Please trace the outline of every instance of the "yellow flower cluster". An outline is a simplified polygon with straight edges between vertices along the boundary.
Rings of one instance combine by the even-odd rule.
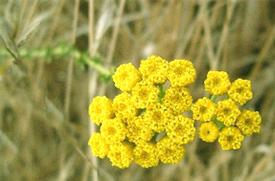
[[[100,158],[108,157],[114,167],[127,168],[134,162],[144,168],[155,167],[160,163],[169,164],[175,164],[181,161],[185,153],[185,145],[193,141],[196,133],[195,124],[195,120],[199,121],[198,136],[205,142],[211,143],[217,140],[223,150],[239,149],[240,148],[245,136],[251,135],[260,131],[261,118],[257,111],[243,110],[239,108],[252,98],[251,84],[249,80],[238,79],[231,83],[229,76],[225,71],[209,71],[204,82],[205,89],[211,96],[200,98],[194,103],[188,86],[194,82],[196,78],[196,71],[192,63],[187,60],[175,60],[169,62],[158,56],[150,56],[140,62],[139,69],[130,63],[120,65],[116,70],[113,76],[114,84],[121,92],[111,100],[104,96],[95,97],[90,104],[89,109],[89,115],[91,119],[98,127],[99,132],[92,134],[88,143],[94,155]],[[188,115],[191,110],[192,118]]]
[[[113,76],[113,80],[116,87],[122,91],[112,100],[104,96],[99,96],[94,98],[89,107],[89,114],[92,121],[99,126],[99,132],[94,133],[89,140],[89,144],[94,155],[100,158],[108,157],[114,167],[126,168],[135,163],[145,168],[157,166],[161,162],[167,164],[175,164],[182,160],[185,152],[184,146],[194,140],[195,132],[194,120],[183,115],[183,112],[189,111],[192,104],[192,97],[188,89],[187,85],[193,83],[196,77],[196,73],[192,63],[187,60],[176,60],[169,62],[158,56],[151,56],[146,59],[141,61],[139,69],[130,63],[121,65],[117,68]]]
[[[218,139],[219,144],[223,150],[239,149],[244,139],[244,136],[251,135],[254,133],[259,133],[261,120],[260,114],[256,111],[246,110],[240,110],[240,106],[244,104],[252,98],[251,82],[248,80],[238,79],[231,83],[228,74],[223,71],[209,71],[204,82],[205,88],[206,91],[211,94],[211,99],[205,97],[199,99],[193,104],[191,108],[193,115],[193,119],[201,122],[199,130],[199,137],[206,142],[213,142]]]

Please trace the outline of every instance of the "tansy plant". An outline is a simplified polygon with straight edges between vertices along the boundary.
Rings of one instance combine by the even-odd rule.
[[[199,122],[198,133],[200,139],[208,143],[214,142],[218,140],[222,150],[226,150],[239,149],[245,136],[251,135],[260,131],[261,118],[258,112],[250,110],[241,110],[240,107],[252,98],[251,84],[249,80],[238,79],[231,83],[228,74],[223,71],[209,71],[204,82],[205,89],[211,96],[198,99],[194,104],[188,86],[194,82],[196,77],[196,71],[192,63],[187,60],[176,60],[168,62],[159,56],[151,56],[146,59],[142,60],[138,69],[131,63],[120,65],[112,76],[115,86],[122,91],[112,100],[104,96],[98,96],[93,99],[89,107],[89,116],[94,123],[99,126],[100,131],[92,134],[89,140],[89,144],[94,155],[100,158],[108,157],[114,167],[127,168],[134,162],[144,168],[155,167],[161,162],[165,164],[175,164],[179,162],[183,159],[185,152],[184,146],[193,141],[196,133],[195,125],[195,121]]]

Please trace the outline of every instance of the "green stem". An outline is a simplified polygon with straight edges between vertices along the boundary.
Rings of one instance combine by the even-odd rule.
[[[77,61],[82,62],[86,64],[90,67],[92,68],[102,75],[109,78],[112,76],[112,71],[107,69],[102,65],[100,61],[99,61],[95,58],[91,57],[84,53],[79,51],[73,47],[69,46],[65,44],[61,44],[53,48],[49,48],[31,49],[30,50],[26,49],[20,49],[19,52],[20,57],[27,59],[32,59],[36,58],[41,59],[51,59],[63,57],[72,57]],[[0,49],[0,56],[3,60],[11,54],[4,49]]]
[[[216,100],[217,96],[215,95],[211,95],[210,98],[210,100],[214,102]]]
[[[225,126],[224,124],[215,118],[211,121],[215,123],[219,130],[223,129]]]
[[[165,95],[165,90],[162,84],[160,84],[159,87],[159,92],[160,90],[159,95],[159,102],[162,102]]]
[[[84,62],[88,64],[90,67],[94,69],[101,74],[109,77],[110,76],[112,75],[111,71],[110,71],[100,64],[87,57],[85,59],[84,57]]]

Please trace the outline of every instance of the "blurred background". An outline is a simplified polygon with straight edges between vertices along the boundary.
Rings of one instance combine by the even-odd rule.
[[[100,180],[164,181],[168,180],[251,181],[275,181],[275,175],[275,61],[275,0],[126,0],[0,0],[0,180],[60,180]],[[252,80],[254,97],[245,107],[260,111],[263,121],[261,134],[246,138],[241,149],[237,151],[222,151],[217,144],[206,144],[196,138],[195,142],[186,146],[186,155],[180,164],[172,165],[161,165],[155,168],[144,169],[134,165],[124,171],[111,166],[108,160],[95,160],[90,153],[87,143],[93,127],[90,122],[87,113],[88,105],[94,95],[106,95],[112,99],[117,92],[110,78],[115,66],[128,62],[138,65],[140,60],[153,53],[169,60],[180,58],[190,59],[195,65],[198,75],[196,82],[192,87],[192,93],[195,99],[204,95],[202,83],[209,69],[226,70],[233,80],[239,77]]]

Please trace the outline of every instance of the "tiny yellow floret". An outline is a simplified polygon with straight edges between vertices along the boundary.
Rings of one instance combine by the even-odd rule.
[[[184,146],[176,143],[171,139],[168,137],[163,137],[157,144],[157,148],[158,156],[161,162],[167,164],[176,164],[180,162],[183,158],[185,153]]]
[[[188,89],[184,87],[171,87],[166,90],[165,95],[163,99],[163,102],[166,107],[172,110],[176,113],[181,113],[190,109],[192,102],[192,97]]]
[[[205,97],[199,99],[192,105],[191,109],[193,114],[193,119],[196,120],[203,122],[206,122],[211,120],[215,113],[216,107],[215,103],[214,103],[209,99]]]
[[[217,104],[216,115],[218,120],[224,123],[224,125],[229,126],[235,125],[236,120],[237,118],[240,114],[241,113],[238,107],[235,103],[235,102],[230,99],[226,99],[228,100],[223,100],[218,102]]]
[[[144,115],[144,119],[148,122],[148,124],[152,130],[159,133],[165,130],[165,127],[167,123],[171,118],[172,114],[171,111],[166,108],[163,104],[157,103],[155,104],[150,104],[147,108]]]
[[[238,79],[232,83],[228,92],[229,97],[233,100],[241,105],[245,104],[248,101],[252,99],[253,95],[251,85],[251,81],[248,80]]]
[[[121,142],[113,144],[110,146],[110,150],[108,154],[108,157],[112,163],[112,166],[116,166],[123,169],[124,168],[128,168],[132,162],[134,157],[133,156],[133,149],[131,145],[124,143],[119,143]]]
[[[148,142],[141,142],[143,143],[139,143],[134,149],[134,161],[139,165],[144,168],[146,168],[153,167],[158,165],[159,161],[157,153],[157,149],[156,145]]]
[[[194,120],[191,119],[182,115],[178,115],[180,116],[177,116],[173,119],[168,122],[167,127],[167,133],[168,137],[172,139],[179,144],[186,144],[194,140],[195,136],[195,133]]]
[[[137,83],[135,87],[133,88],[132,93],[134,103],[137,108],[145,108],[150,104],[154,104],[154,103],[158,102],[159,89],[155,86],[145,81],[140,81],[142,82]]]
[[[151,122],[148,122],[148,120],[144,119],[143,116],[138,116],[134,118],[127,124],[126,129],[127,127],[127,137],[129,141],[134,143],[137,144],[141,142],[143,142],[150,141],[153,136],[153,131],[150,127]]]
[[[203,141],[208,142],[213,142],[217,139],[219,135],[219,131],[216,125],[214,124],[216,123],[210,122],[205,122],[200,125],[199,132],[199,136]]]
[[[241,132],[238,128],[234,127],[226,127],[220,132],[218,141],[223,151],[224,150],[231,150],[231,149],[235,150],[240,148],[244,137],[241,133]]]
[[[241,130],[244,135],[250,135],[254,133],[259,133],[260,131],[261,117],[259,113],[260,112],[248,110],[244,110],[238,118],[236,123],[237,127]]]
[[[191,61],[187,60],[174,60],[169,63],[169,66],[167,76],[172,86],[186,86],[194,82],[196,77],[196,71]]]
[[[123,92],[116,96],[113,100],[113,110],[116,116],[117,117],[123,119],[129,119],[135,117],[136,113],[137,113],[137,109],[135,107],[133,99],[132,99],[130,94],[126,92]]]
[[[139,71],[137,70],[133,64],[129,63],[127,64],[123,64],[118,67],[112,77],[116,87],[122,91],[131,91],[132,89],[136,84],[138,82],[141,80],[141,76]]]
[[[89,106],[89,115],[91,119],[96,125],[100,125],[103,122],[108,119],[110,119],[113,117],[112,102],[111,100],[104,96],[98,96],[94,98],[93,99]]]
[[[89,145],[91,149],[93,154],[98,157],[101,158],[103,158],[108,154],[109,150],[109,145],[108,145],[106,140],[104,139],[100,133],[94,133],[90,138],[88,144]]]
[[[205,81],[204,80],[205,90],[211,94],[216,95],[220,95],[225,94],[228,90],[230,86],[230,82],[229,77],[227,73],[223,71],[210,71],[207,73],[207,77]]]
[[[124,124],[121,119],[115,118],[114,119],[110,119],[103,122],[100,129],[101,135],[109,142],[119,142],[124,140],[126,136],[127,131]]]
[[[154,84],[158,84],[163,83],[165,82],[167,78],[166,73],[167,75],[168,66],[168,62],[160,57],[159,56],[155,56],[153,55],[144,60],[142,60],[140,64],[139,71],[141,72],[143,80],[145,80]]]

